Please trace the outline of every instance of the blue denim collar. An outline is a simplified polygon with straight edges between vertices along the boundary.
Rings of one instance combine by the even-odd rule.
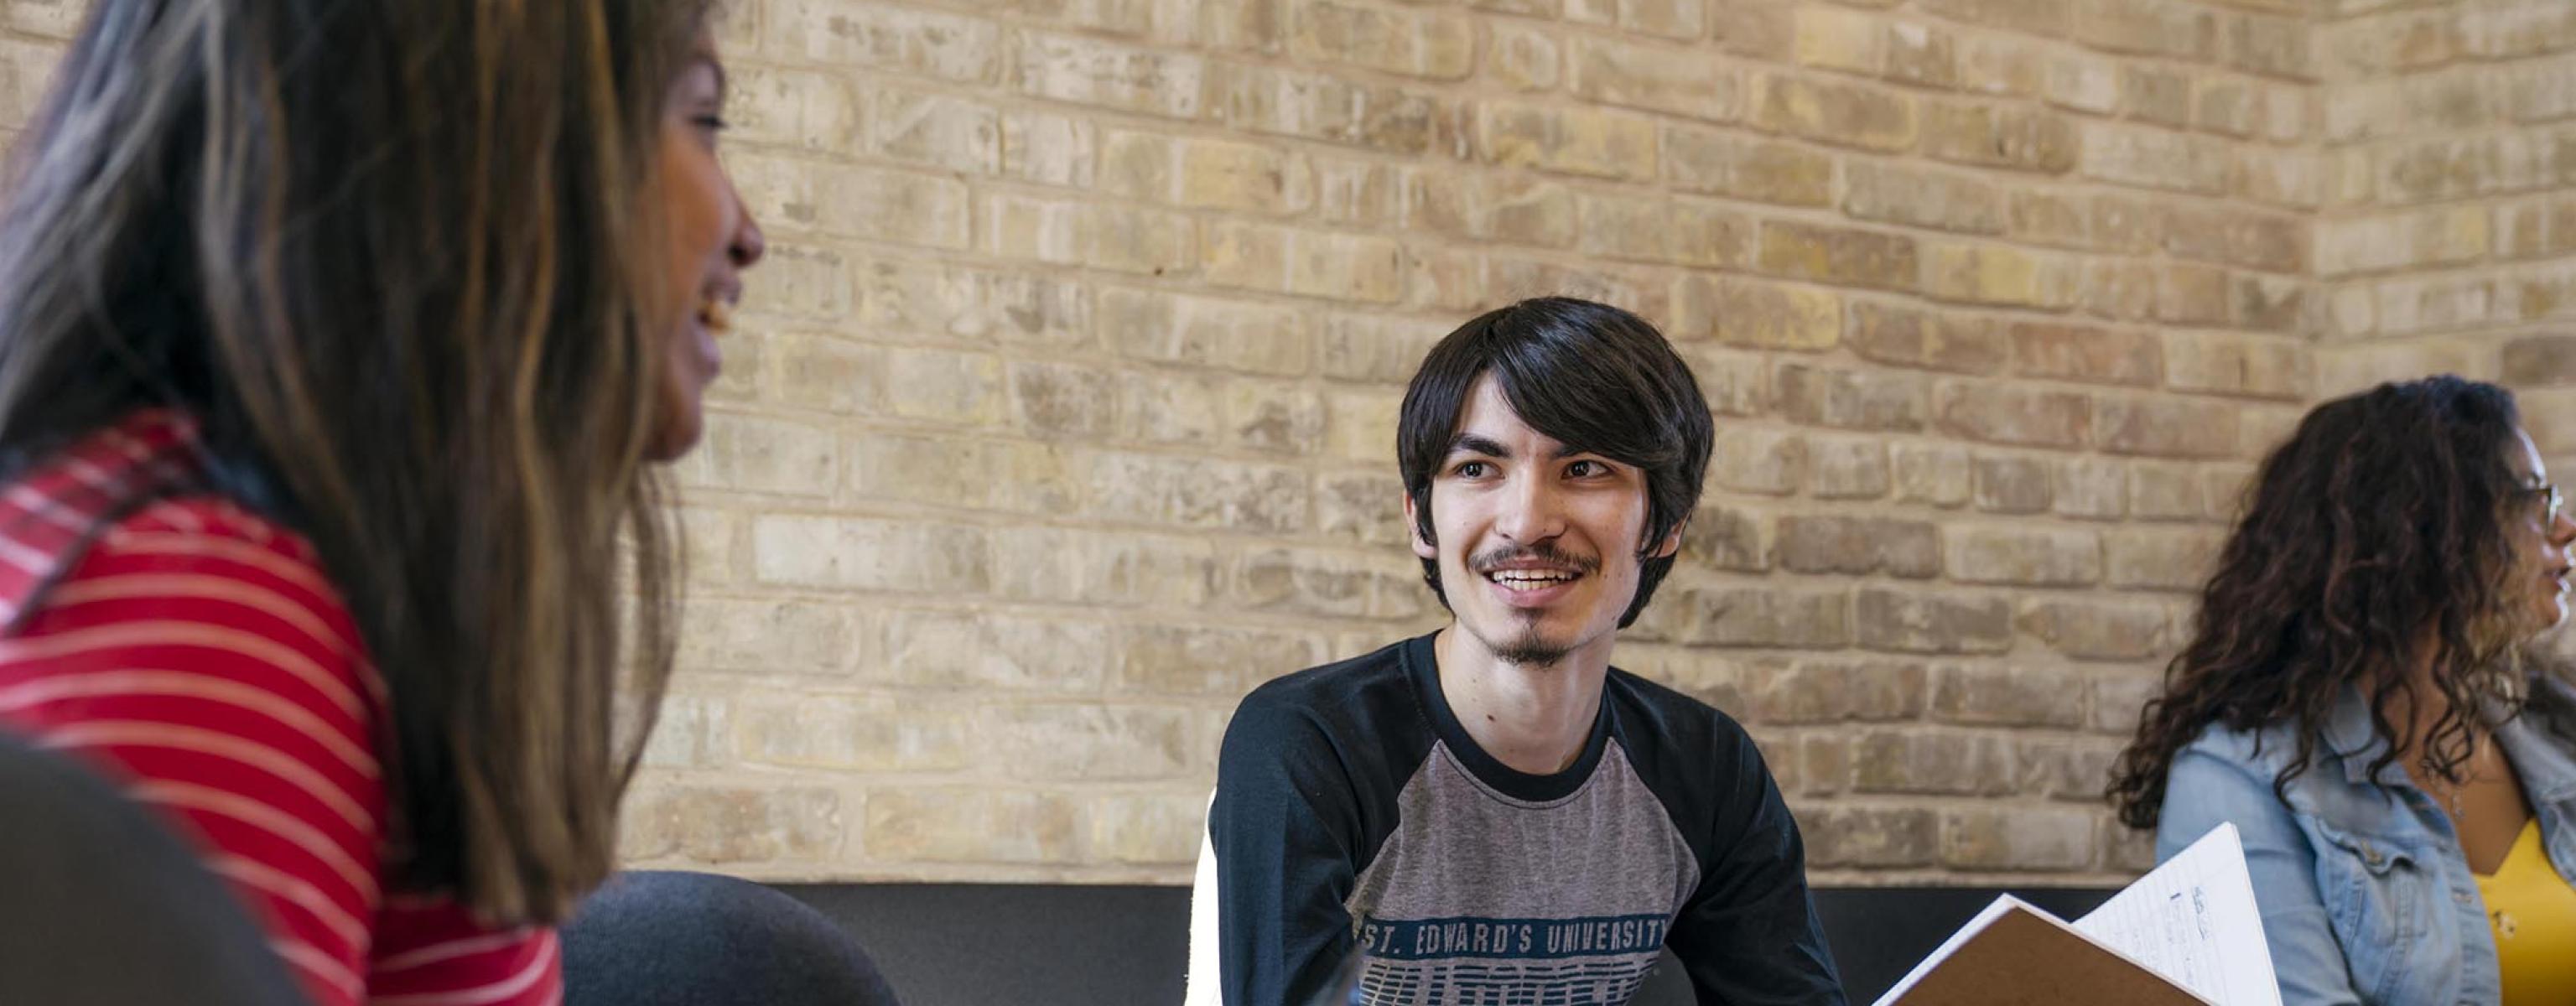
[[[2401,766],[2390,764],[2377,781],[2371,778],[2368,768],[2386,752],[2389,743],[2373,725],[2370,705],[2359,686],[2348,684],[2340,689],[2321,736],[2326,748],[2340,762],[2346,781],[2356,784],[2413,785]]]

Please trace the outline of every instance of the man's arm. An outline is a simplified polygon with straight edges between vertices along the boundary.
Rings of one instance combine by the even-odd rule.
[[[1739,739],[1732,778],[1721,781],[1716,801],[1719,829],[1699,885],[1673,925],[1666,944],[1688,973],[1699,1002],[1707,1006],[1772,1006],[1776,1004],[1842,1006],[1846,999],[1809,897],[1800,834],[1766,765],[1749,739]]]
[[[1225,732],[1209,826],[1218,879],[1220,973],[1226,1006],[1302,1006],[1328,983],[1354,946],[1346,903],[1355,883],[1362,840],[1353,785],[1340,753],[1310,714],[1255,694],[1240,707]]]

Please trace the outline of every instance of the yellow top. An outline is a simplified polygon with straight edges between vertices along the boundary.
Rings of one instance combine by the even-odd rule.
[[[2537,818],[2526,824],[2508,854],[2492,874],[2476,876],[2493,928],[2500,966],[2502,1006],[2576,1003],[2576,889],[2558,875],[2544,852]]]

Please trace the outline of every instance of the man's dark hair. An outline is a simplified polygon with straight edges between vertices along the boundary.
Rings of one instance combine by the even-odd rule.
[[[1513,411],[1532,428],[1572,448],[1636,467],[1646,475],[1650,533],[1638,545],[1641,556],[1685,522],[1697,503],[1712,447],[1714,421],[1689,368],[1652,324],[1620,308],[1572,298],[1548,297],[1525,300],[1481,315],[1452,332],[1430,351],[1407,389],[1398,425],[1398,464],[1422,540],[1436,544],[1430,499],[1433,478],[1452,446],[1462,414],[1478,379],[1490,373]],[[1623,629],[1633,623],[1675,561],[1670,554],[1643,561],[1636,596],[1617,624]],[[1423,559],[1425,580],[1446,607],[1437,559]]]

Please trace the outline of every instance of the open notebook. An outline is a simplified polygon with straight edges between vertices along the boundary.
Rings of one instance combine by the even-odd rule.
[[[2224,823],[2072,925],[2009,895],[2000,897],[1958,931],[1877,1001],[1876,1006],[1945,1006],[2086,1003],[2104,1006],[2279,1006],[2281,1001],[2237,830]]]

